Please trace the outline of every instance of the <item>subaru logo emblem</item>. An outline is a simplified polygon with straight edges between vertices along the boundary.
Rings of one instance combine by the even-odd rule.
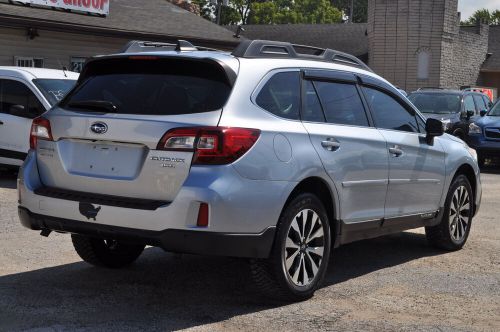
[[[105,123],[101,122],[95,122],[90,126],[90,130],[95,133],[98,134],[103,134],[107,132],[108,128],[108,127]]]

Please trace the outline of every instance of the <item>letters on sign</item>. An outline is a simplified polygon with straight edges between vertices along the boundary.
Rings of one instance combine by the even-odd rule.
[[[16,2],[46,7],[52,7],[85,12],[89,13],[93,13],[103,15],[109,15],[109,0],[16,0]]]

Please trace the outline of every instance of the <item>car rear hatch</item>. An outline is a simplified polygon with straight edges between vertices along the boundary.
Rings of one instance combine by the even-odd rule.
[[[36,139],[37,159],[41,181],[52,194],[57,196],[66,193],[77,200],[84,194],[137,198],[165,202],[172,201],[189,174],[193,153],[190,149],[167,150],[158,148],[160,140],[167,132],[180,127],[217,126],[225,103],[231,91],[232,83],[226,68],[213,60],[204,58],[166,57],[136,55],[102,58],[88,63],[76,86],[58,106],[44,116],[49,122],[49,139]]]

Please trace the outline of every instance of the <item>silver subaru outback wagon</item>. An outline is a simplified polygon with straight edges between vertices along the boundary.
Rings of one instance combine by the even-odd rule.
[[[294,301],[311,297],[324,278],[332,248],[350,242],[424,226],[430,244],[449,250],[458,250],[465,244],[481,199],[480,175],[475,155],[460,139],[444,134],[441,121],[425,118],[397,89],[353,56],[339,52],[277,42],[255,40],[242,42],[232,54],[194,47],[183,40],[174,45],[133,41],[121,54],[95,57],[86,64],[76,86],[57,106],[33,121],[30,152],[19,174],[19,214],[22,225],[48,236],[51,231],[70,233],[77,253],[89,264],[115,268],[126,266],[138,258],[147,244],[173,252],[228,256],[249,258],[253,279],[266,295]]]

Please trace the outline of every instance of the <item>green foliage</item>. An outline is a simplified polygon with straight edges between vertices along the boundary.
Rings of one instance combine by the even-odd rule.
[[[238,24],[241,20],[241,18],[238,12],[235,8],[228,6],[222,6],[221,11],[220,25],[233,25]]]
[[[338,23],[342,21],[342,13],[336,8],[332,6],[329,0],[273,0],[275,1],[256,2],[251,5],[251,14],[250,18],[251,24],[289,24],[308,23],[312,24],[323,23]]]
[[[491,12],[487,9],[480,9],[475,11],[469,19],[461,23],[467,25],[472,25],[476,24],[477,20],[479,19],[483,22],[493,25],[500,25],[500,10],[495,10]]]
[[[367,22],[368,10],[368,0],[354,0],[354,4],[353,21],[355,23],[363,23]],[[332,5],[342,11],[347,18],[350,13],[351,0],[331,0]]]
[[[192,0],[192,3],[197,4],[200,9],[200,16],[210,21],[213,21],[214,16],[213,15],[214,8],[215,6],[208,1],[210,0]]]

